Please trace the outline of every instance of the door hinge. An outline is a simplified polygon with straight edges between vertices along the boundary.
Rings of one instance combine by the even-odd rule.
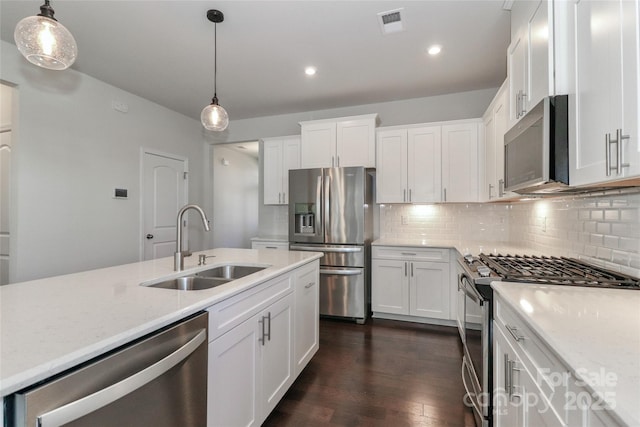
[[[183,178],[185,181],[188,177],[188,172],[183,172]]]

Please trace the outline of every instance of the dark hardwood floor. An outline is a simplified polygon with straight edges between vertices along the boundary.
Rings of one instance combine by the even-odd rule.
[[[473,414],[462,402],[464,391],[461,379],[462,348],[456,328],[373,319],[362,325],[340,321],[322,319],[320,325],[320,349],[264,424],[264,426],[438,426],[474,427]]]

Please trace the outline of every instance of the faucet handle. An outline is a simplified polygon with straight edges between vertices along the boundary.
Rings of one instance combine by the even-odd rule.
[[[181,253],[183,257],[187,257],[192,256],[192,252],[189,250],[184,250],[186,251],[182,251]]]
[[[199,257],[198,265],[205,265],[206,263],[206,255],[204,254],[200,254]]]

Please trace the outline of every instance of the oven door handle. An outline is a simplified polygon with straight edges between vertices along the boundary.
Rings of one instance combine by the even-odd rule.
[[[461,284],[461,288],[465,294],[467,296],[472,299],[475,303],[482,306],[484,302],[482,298],[472,286],[470,280],[465,275],[461,275],[460,280]]]
[[[468,365],[465,357],[463,357],[462,368],[461,376],[462,376],[463,385],[466,391],[469,396],[468,400],[472,403],[473,408],[478,414],[481,418],[483,418],[483,414],[476,401],[471,395],[466,379],[465,373],[468,369]],[[474,397],[476,393],[474,389]]]

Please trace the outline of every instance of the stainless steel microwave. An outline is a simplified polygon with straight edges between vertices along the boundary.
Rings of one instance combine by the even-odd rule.
[[[568,95],[559,95],[545,98],[532,109],[515,125],[504,136],[505,148],[505,190],[523,194],[550,193],[568,189],[569,180],[568,123]]]

